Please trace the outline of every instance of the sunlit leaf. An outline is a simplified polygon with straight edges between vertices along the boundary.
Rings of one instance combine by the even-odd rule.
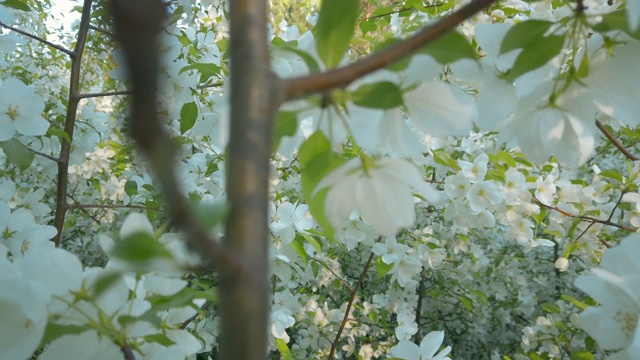
[[[316,46],[318,53],[320,57],[328,68],[333,68],[340,62],[348,48],[349,44],[354,33],[359,4],[357,0],[323,0],[320,10],[317,24],[315,28]]]

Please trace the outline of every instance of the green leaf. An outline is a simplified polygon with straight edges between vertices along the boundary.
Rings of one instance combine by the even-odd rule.
[[[188,288],[184,288],[179,292],[173,295],[169,296],[154,296],[148,299],[152,306],[143,316],[143,317],[148,315],[155,314],[162,311],[174,308],[187,307],[191,306],[193,302],[194,296],[196,292],[192,289]]]
[[[272,152],[275,152],[278,148],[280,144],[281,139],[285,136],[291,136],[295,135],[298,126],[297,117],[296,113],[292,112],[280,111],[276,119],[274,132],[274,136]]]
[[[95,296],[99,296],[107,290],[118,280],[122,278],[122,274],[115,272],[107,273],[99,276],[96,281],[93,287]]]
[[[322,246],[320,242],[319,242],[311,235],[303,233],[300,233],[301,236],[319,252],[322,252]]]
[[[577,76],[580,78],[584,78],[588,76],[589,74],[589,62],[588,55],[585,50],[579,66],[577,70]]]
[[[330,172],[344,163],[344,160],[335,153],[331,152],[330,147],[310,160],[306,161],[301,173],[301,181],[303,192],[311,213],[318,223],[325,231],[326,237],[330,240],[334,240],[334,235],[335,231],[327,219],[324,208],[325,199],[329,188],[323,189],[313,196],[312,195],[318,183]]]
[[[459,171],[460,169],[459,165],[458,164],[455,159],[454,159],[443,149],[438,149],[433,151],[434,159],[435,162],[442,165],[448,166],[454,169]]]
[[[393,268],[394,264],[387,264],[382,261],[382,257],[378,257],[376,260],[376,271],[378,275],[378,279],[380,279],[384,276]]]
[[[442,64],[449,64],[457,60],[466,58],[476,60],[476,54],[474,49],[468,41],[465,36],[456,31],[450,31],[443,36],[432,42],[419,51],[429,55]]]
[[[512,50],[520,48],[525,49],[537,43],[544,41],[544,35],[553,23],[551,22],[540,20],[527,20],[514,25],[512,27],[505,35],[501,43],[500,54],[508,52]]]
[[[314,279],[315,277],[316,279],[321,269],[321,264],[316,261],[312,261],[314,262],[311,262],[311,267],[314,275]]]
[[[500,150],[496,155],[496,158],[503,162],[511,167],[516,167],[516,162],[513,157],[509,152],[504,151]]]
[[[180,128],[181,134],[183,134],[194,126],[198,115],[198,108],[195,102],[190,102],[184,104],[181,109],[180,116]]]
[[[394,108],[403,104],[402,90],[395,84],[387,81],[370,84],[366,84],[361,86],[351,94],[353,103],[359,106],[378,109],[387,109]]]
[[[358,10],[358,0],[323,0],[322,2],[317,24],[315,28],[316,46],[318,54],[328,68],[334,68],[340,61],[347,50],[351,39],[354,33]]]
[[[25,3],[21,1],[17,0],[5,0],[4,2],[0,3],[0,5],[11,8],[23,11],[31,11],[31,8]]]
[[[154,258],[164,258],[171,259],[172,257],[169,251],[165,248],[150,234],[143,232],[139,232],[131,235],[116,242],[111,255],[131,263],[140,263],[145,262]]]
[[[472,311],[473,309],[474,308],[472,299],[466,296],[462,295],[461,297],[460,295],[460,300],[467,310],[468,311]]]
[[[203,83],[211,77],[219,75],[220,71],[220,67],[212,63],[194,63],[196,64],[191,64],[184,67],[180,69],[179,74],[181,74],[186,71],[193,70],[198,71],[201,75],[200,82]]]
[[[165,335],[163,334],[154,334],[145,336],[144,335],[144,339],[148,342],[154,342],[166,347],[168,347],[176,343],[173,341]]]
[[[607,171],[603,171],[598,174],[599,176],[607,178],[612,179],[621,183],[623,183],[623,175],[620,173],[616,171],[610,170],[605,170]]]
[[[608,32],[613,30],[617,30],[624,31],[632,37],[640,40],[640,27],[634,31],[631,31],[628,25],[626,10],[618,10],[602,16],[602,21],[598,24],[592,27],[593,30],[603,33]]]
[[[46,136],[45,134],[46,137],[55,136],[59,138],[61,140],[65,140],[69,143],[71,142],[69,136],[64,130],[60,128],[55,126],[51,126],[47,131]]]
[[[321,131],[317,131],[313,134],[306,140],[303,143],[300,147],[298,155],[298,159],[302,167],[306,166],[310,160],[314,158],[323,152],[330,151],[331,147],[329,140],[326,137]]]
[[[138,194],[137,182],[136,184],[136,182],[132,180],[128,180],[125,184],[124,189],[126,194],[131,197],[137,194]]]
[[[212,229],[216,226],[225,222],[227,218],[229,210],[228,205],[224,202],[219,202],[211,204],[209,203],[204,203],[197,204],[195,213],[196,217],[200,223],[204,225],[208,229]]]
[[[571,353],[571,355],[570,360],[591,360],[595,359],[595,357],[591,352],[583,350],[584,351],[575,351]]]
[[[307,264],[308,259],[308,255],[304,249],[304,238],[298,233],[294,239],[290,244],[292,247],[301,258],[305,265],[306,264]]]
[[[278,50],[279,49],[287,51],[292,52],[301,57],[309,69],[311,73],[315,73],[320,72],[320,68],[315,58],[306,52],[292,46],[286,45],[281,45],[283,46],[278,46]]]
[[[21,171],[25,171],[31,164],[33,160],[35,155],[25,146],[16,139],[11,139],[7,141],[0,142],[0,147],[4,152],[7,158],[7,162],[17,165]]]
[[[278,350],[280,353],[282,359],[285,360],[291,360],[293,359],[292,354],[286,343],[283,339],[277,338],[276,341]]]
[[[527,47],[519,54],[512,68],[508,71],[507,76],[511,81],[528,72],[536,69],[544,65],[560,53],[563,48],[565,40],[565,35],[555,35],[543,38]]]
[[[551,302],[546,302],[541,305],[542,310],[546,312],[547,313],[560,313],[561,311],[560,307],[555,303]]]
[[[87,330],[87,326],[67,325],[57,324],[49,320],[45,329],[44,335],[40,343],[40,347],[45,345],[63,336],[68,335],[79,334]]]
[[[562,296],[561,294],[561,299],[565,301],[573,303],[575,306],[582,310],[584,310],[590,307],[590,306],[583,302],[578,300],[571,296],[564,294]]]

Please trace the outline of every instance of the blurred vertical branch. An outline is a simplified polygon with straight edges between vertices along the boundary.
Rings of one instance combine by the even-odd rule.
[[[230,22],[231,118],[228,154],[227,192],[231,208],[227,223],[225,245],[230,254],[243,263],[247,273],[230,273],[223,276],[221,287],[222,330],[221,341],[221,359],[265,359],[268,347],[267,334],[269,294],[268,244],[269,238],[268,222],[269,170],[273,126],[275,116],[282,100],[282,92],[279,79],[270,72],[267,31],[266,0],[232,0],[230,4]]]
[[[172,221],[186,233],[191,245],[199,249],[212,265],[222,272],[243,272],[222,248],[218,240],[211,235],[196,219],[185,198],[182,197],[174,168],[174,157],[177,147],[172,137],[163,129],[159,113],[157,98],[158,93],[160,60],[158,36],[162,29],[167,16],[166,4],[161,0],[111,0],[111,9],[114,20],[115,35],[124,50],[129,75],[132,86],[132,100],[130,117],[131,135],[141,150],[161,185]]]
[[[161,184],[172,220],[187,233],[189,241],[196,245],[219,271],[221,278],[221,310],[222,324],[219,355],[224,359],[264,359],[267,351],[268,289],[267,243],[269,238],[267,220],[269,161],[273,120],[279,104],[274,87],[280,82],[270,73],[266,28],[266,8],[263,0],[241,0],[231,2],[231,129],[229,149],[227,189],[230,208],[224,248],[196,221],[180,192],[172,161],[176,147],[171,137],[163,130],[158,111],[157,97],[159,58],[157,38],[166,16],[166,5],[160,0],[111,0],[111,9],[114,19],[116,37],[124,49],[132,86],[131,133]]]

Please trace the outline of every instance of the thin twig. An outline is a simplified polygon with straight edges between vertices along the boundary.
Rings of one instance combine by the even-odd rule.
[[[64,126],[64,130],[69,139],[61,141],[61,148],[59,157],[57,182],[56,205],[54,223],[57,233],[52,240],[57,248],[59,246],[62,235],[67,207],[67,192],[69,163],[72,143],[77,111],[80,98],[78,97],[80,86],[80,76],[82,56],[86,42],[89,28],[92,0],[84,0],[82,14],[75,48],[73,52],[69,88],[67,111]]]
[[[102,209],[124,209],[122,208],[131,209],[136,209],[147,210],[158,211],[161,209],[155,208],[149,208],[145,206],[141,205],[128,205],[106,204],[82,204],[77,203],[73,204],[67,204],[67,209],[87,209],[91,208]]]
[[[343,279],[334,272],[328,265],[321,261],[316,259],[314,259],[315,261],[319,263],[332,274],[345,286],[349,289],[350,293],[354,293],[355,290]]]
[[[332,359],[337,347],[342,333],[349,319],[350,310],[353,305],[357,292],[363,282],[367,272],[368,272],[370,265],[375,254],[372,252],[369,257],[362,272],[361,271],[360,277],[352,292],[348,303],[346,308],[344,317],[339,329],[333,342],[329,355],[326,359]]]
[[[27,149],[36,155],[46,158],[57,163],[61,162],[59,161],[61,160],[57,158],[52,156],[45,153],[40,152],[36,150],[29,148]]]
[[[195,314],[186,320],[180,325],[179,329],[184,329],[192,322],[196,319],[199,314],[197,311],[196,314]],[[207,309],[213,302],[214,301],[208,300],[200,307],[201,312]]]
[[[224,85],[225,84],[221,81],[216,82],[211,84],[206,84],[200,85],[199,83],[196,87],[199,89],[203,89],[216,87],[220,87]]]
[[[612,135],[600,121],[596,120],[596,125],[601,132],[607,137],[607,139],[613,143],[615,147],[629,159],[633,161],[635,161],[640,160],[640,158],[637,157],[632,154]]]
[[[598,223],[611,226],[616,227],[623,230],[631,232],[635,232],[636,230],[632,228],[612,222],[610,219],[605,220],[592,217],[588,216],[579,215],[575,215],[560,209],[556,207],[551,205],[547,205],[538,200],[534,198],[533,201],[545,207],[560,213],[564,215],[569,217],[591,222],[594,223]]]
[[[75,52],[65,48],[61,46],[48,41],[36,35],[31,34],[17,28],[11,26],[0,21],[0,26],[23,35],[27,37],[35,40],[56,49],[63,52],[73,58],[75,56]]]
[[[363,18],[359,18],[358,21],[365,21],[375,19],[394,14],[406,11],[414,11],[417,9],[413,8],[400,8],[400,9],[387,12],[387,13],[380,14],[372,16],[368,16]],[[426,8],[432,8],[445,5],[443,4],[445,3],[438,3],[434,4],[429,4],[422,7]]]
[[[105,29],[103,29],[93,25],[90,25],[89,28],[97,32],[98,32],[102,33],[111,37],[115,37],[115,35],[111,32]]]
[[[102,93],[92,93],[78,94],[78,97],[82,99],[98,97],[118,96],[119,95],[129,95],[133,93],[129,90],[125,90],[123,91],[106,92]]]
[[[421,272],[421,276],[419,284],[418,292],[418,296],[416,308],[416,322],[418,329],[420,329],[422,325],[422,321],[423,319],[421,315],[422,305],[423,300],[424,296],[426,279],[426,270],[423,265]],[[421,342],[421,336],[420,331],[417,331],[414,337],[414,341],[418,346]]]
[[[439,38],[478,12],[492,4],[497,0],[474,0],[461,8],[431,25],[427,26],[413,36],[375,53],[368,57],[343,67],[325,72],[284,80],[286,100],[304,97],[313,94],[343,87],[364,76],[409,56],[422,47]]]

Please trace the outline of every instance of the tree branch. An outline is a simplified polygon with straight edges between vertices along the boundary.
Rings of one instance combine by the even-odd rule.
[[[78,106],[80,99],[79,95],[80,81],[80,76],[82,56],[87,38],[89,26],[92,0],[84,0],[83,9],[75,48],[73,52],[69,88],[67,111],[64,126],[64,130],[68,137],[68,141],[62,139],[58,165],[56,205],[54,223],[57,233],[52,240],[57,248],[59,246],[62,235],[67,207],[67,193],[69,161]]]
[[[223,273],[232,272],[245,273],[246,269],[240,265],[239,261],[231,257],[221,246],[218,240],[207,231],[196,219],[186,200],[182,195],[174,169],[173,162],[177,146],[171,137],[166,133],[160,120],[157,99],[159,67],[159,58],[157,36],[161,30],[166,16],[166,5],[160,0],[141,0],[137,1],[121,0],[110,0],[111,10],[114,20],[116,37],[123,47],[133,89],[130,120],[131,135],[141,150],[160,183],[167,203],[170,216],[174,223],[186,233],[191,245],[201,250],[212,265]]]
[[[36,155],[46,158],[57,163],[58,163],[61,161],[57,158],[42,152],[29,148],[27,149]]]
[[[72,58],[76,55],[76,52],[72,51],[61,46],[48,41],[40,37],[26,32],[17,28],[11,26],[0,21],[0,26],[1,26],[12,31],[23,35],[29,38],[33,39],[46,45],[56,49],[68,55]],[[76,48],[77,50],[77,45]]]
[[[424,297],[426,278],[426,270],[423,265],[420,275],[420,279],[418,291],[418,296],[416,308],[416,322],[418,329],[420,329],[423,323],[423,319],[421,315],[422,305]],[[420,331],[417,331],[414,337],[414,344],[420,345],[422,338]]]
[[[100,209],[137,209],[146,210],[161,211],[157,208],[149,208],[145,206],[141,205],[128,205],[106,204],[84,204],[76,203],[74,204],[67,204],[67,209],[87,209],[91,208]]]
[[[633,161],[635,161],[640,160],[640,158],[637,157],[632,154],[612,135],[600,121],[596,120],[596,125],[601,132],[606,136],[608,140],[612,142],[617,149],[621,152],[629,159]]]
[[[339,329],[333,342],[331,348],[329,355],[326,359],[333,359],[334,355],[340,339],[340,337],[349,319],[349,314],[352,307],[358,290],[363,282],[367,272],[368,272],[370,265],[375,254],[372,252],[369,257],[362,272],[361,273],[358,281],[354,287],[352,292],[348,303],[346,308],[344,317]]]
[[[125,90],[123,91],[119,91],[100,93],[91,93],[79,94],[78,97],[82,99],[88,98],[101,97],[113,96],[122,95],[130,95],[133,93],[129,90]]]
[[[627,231],[631,232],[635,232],[636,230],[630,227],[618,224],[611,221],[611,217],[608,219],[599,219],[589,216],[575,215],[560,209],[554,206],[544,204],[537,199],[534,198],[533,201],[545,207],[560,213],[566,216],[594,223],[598,223],[611,226]]]
[[[322,73],[284,80],[286,100],[298,98],[340,87],[344,87],[363,76],[387,66],[412,54],[417,50],[442,36],[473,15],[492,4],[498,0],[473,0],[455,12],[426,27],[411,37],[373,54],[366,58],[343,67]]]

